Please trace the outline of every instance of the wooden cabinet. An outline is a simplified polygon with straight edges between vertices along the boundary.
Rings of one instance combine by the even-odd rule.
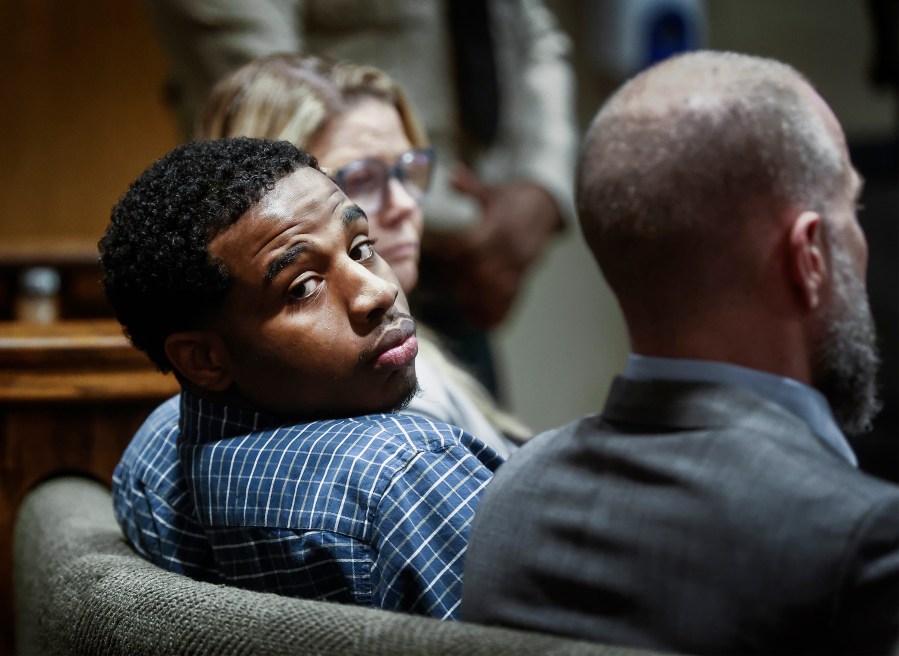
[[[65,321],[43,326],[12,322],[0,323],[0,653],[13,653],[11,538],[15,512],[27,491],[44,479],[61,473],[80,472],[108,484],[115,466],[135,431],[155,406],[179,390],[174,376],[160,374],[144,355],[132,347],[114,320]]]
[[[114,315],[102,288],[96,239],[5,239],[0,242],[0,321],[8,321],[16,318],[17,301],[22,294],[21,280],[25,272],[36,267],[49,267],[59,276],[59,287],[56,298],[59,319],[79,319],[112,318]]]

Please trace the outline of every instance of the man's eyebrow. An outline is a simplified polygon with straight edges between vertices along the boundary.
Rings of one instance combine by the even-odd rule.
[[[269,263],[264,276],[264,285],[267,287],[273,283],[278,274],[295,261],[302,252],[308,249],[308,245],[302,242],[293,245]],[[351,227],[357,220],[366,220],[367,218],[363,211],[357,205],[350,205],[345,210],[341,219],[344,229]]]
[[[307,243],[296,243],[270,262],[266,269],[264,280],[264,286],[270,286],[279,273],[295,261],[300,254],[308,248]]]
[[[351,205],[346,208],[342,220],[343,226],[345,229],[350,227],[357,221],[361,219],[367,220],[367,218],[363,211],[356,205]]]

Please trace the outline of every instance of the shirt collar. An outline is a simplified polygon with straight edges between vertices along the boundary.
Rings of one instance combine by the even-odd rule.
[[[180,404],[180,429],[184,440],[197,443],[208,442],[284,425],[285,419],[200,398],[188,391],[182,389]]]
[[[745,388],[784,408],[804,421],[818,438],[852,465],[857,467],[857,459],[844,435],[836,423],[829,405],[824,396],[813,388],[793,379],[736,365],[713,361],[645,356],[632,353],[628,356],[624,376],[636,380],[671,380],[713,383]]]

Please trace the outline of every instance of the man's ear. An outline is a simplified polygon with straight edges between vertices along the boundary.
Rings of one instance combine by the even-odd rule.
[[[167,337],[164,345],[166,354],[175,369],[186,379],[203,389],[218,392],[226,391],[231,385],[230,360],[227,348],[219,336],[212,331],[204,330],[197,330],[174,333]]]
[[[799,298],[807,310],[815,310],[820,304],[823,291],[828,276],[827,263],[824,253],[824,229],[821,216],[816,212],[806,211],[796,217],[789,230],[788,270]]]

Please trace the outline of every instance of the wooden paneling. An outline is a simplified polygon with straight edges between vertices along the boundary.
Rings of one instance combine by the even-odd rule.
[[[8,245],[15,239],[66,238],[81,239],[95,244],[107,224],[111,208],[130,183],[148,165],[173,147],[180,139],[173,118],[162,100],[167,64],[140,0],[92,0],[83,3],[60,0],[5,0],[0,3],[0,78],[3,82],[0,122],[3,127],[3,155],[0,159],[0,243]]]
[[[0,319],[10,319],[16,292],[16,278],[23,266],[49,264],[60,270],[63,318],[111,315],[99,287],[96,245],[108,222],[111,208],[138,173],[181,141],[174,119],[162,99],[167,65],[141,0],[92,0],[82,3],[59,0],[3,0],[0,4],[0,78],[3,82],[0,122],[3,128],[3,155],[0,159]],[[28,489],[47,476],[64,471],[81,471],[106,482],[135,429],[158,403],[178,389],[173,378],[160,375],[143,355],[133,350],[114,321],[95,323],[62,323],[47,328],[0,323],[0,653],[12,653],[10,537],[15,510]]]
[[[60,276],[60,288],[57,296],[60,319],[110,318],[114,315],[102,288],[97,246],[94,240],[46,237],[0,241],[0,321],[7,321],[16,318],[16,303],[20,290],[19,280],[24,271],[32,267],[52,267]]]
[[[173,377],[160,374],[143,354],[135,350],[124,337],[117,321],[60,322],[44,326],[10,322],[0,323],[0,653],[12,653],[11,532],[16,511],[27,491],[47,477],[64,472],[79,472],[109,484],[115,466],[135,431],[156,405],[179,390]]]

